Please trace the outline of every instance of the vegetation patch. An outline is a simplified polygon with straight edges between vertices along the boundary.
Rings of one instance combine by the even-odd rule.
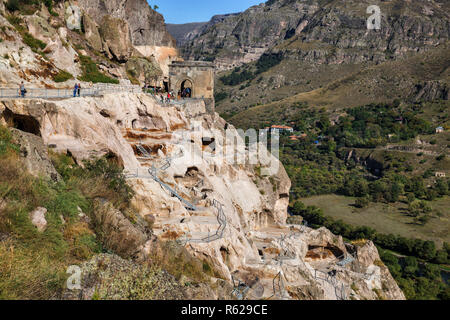
[[[68,72],[64,70],[60,70],[53,78],[53,82],[54,81],[58,83],[65,82],[71,79],[73,79],[73,75]]]
[[[98,83],[108,83],[119,84],[119,80],[109,77],[99,71],[97,65],[90,57],[86,56],[80,55],[80,61],[82,69],[83,74],[79,78],[79,80],[87,82]]]

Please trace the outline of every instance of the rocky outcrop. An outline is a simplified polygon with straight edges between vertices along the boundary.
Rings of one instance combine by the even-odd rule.
[[[110,16],[104,16],[100,24],[99,33],[103,41],[103,49],[107,54],[110,58],[114,58],[120,62],[126,62],[132,53],[132,44],[130,36],[130,30],[129,26],[127,22],[119,18],[115,18]]]
[[[44,232],[46,228],[48,223],[45,216],[47,212],[47,209],[42,207],[38,207],[28,215],[30,216],[31,223],[36,227],[39,232]]]
[[[221,156],[220,150],[237,152],[236,159],[242,159],[246,148],[234,150],[235,141],[243,141],[237,131],[216,114],[207,113],[204,102],[191,101],[173,106],[161,106],[154,98],[143,94],[116,93],[99,98],[78,98],[56,101],[19,99],[2,102],[0,110],[8,110],[9,117],[32,119],[39,124],[36,128],[46,144],[53,146],[56,151],[69,152],[78,163],[83,159],[109,154],[114,155],[118,163],[122,164],[135,194],[132,203],[135,212],[122,212],[98,199],[92,222],[101,232],[104,245],[122,256],[144,263],[158,257],[158,262],[170,251],[178,255],[184,255],[184,251],[206,264],[215,277],[221,278],[219,288],[210,298],[230,298],[228,289],[234,277],[251,286],[247,298],[304,299],[375,299],[375,291],[389,299],[401,299],[402,295],[391,293],[398,288],[388,273],[379,272],[377,251],[368,250],[373,261],[362,261],[366,264],[359,268],[357,262],[339,270],[336,280],[322,281],[317,272],[333,272],[342,257],[351,253],[341,237],[337,237],[325,228],[314,230],[300,226],[286,225],[288,199],[290,182],[284,169],[275,158],[267,153],[264,146],[260,146],[262,157],[260,167],[234,161],[235,157]],[[200,291],[190,290],[188,296],[194,298],[205,298],[210,290],[206,286]],[[179,242],[178,248],[172,249],[161,244]],[[157,171],[158,181],[148,171],[153,165]],[[362,288],[366,285],[370,289],[352,290],[353,281]],[[186,202],[195,203],[196,210],[187,210]],[[210,235],[220,235],[213,241],[202,241]],[[376,271],[374,283],[366,279]],[[277,288],[272,287],[276,278],[281,282]],[[174,190],[185,202],[180,201],[170,190]],[[150,233],[148,221],[153,228]],[[390,285],[381,285],[386,280]]]
[[[229,14],[217,15],[213,16],[209,22],[202,22],[182,24],[167,24],[167,28],[169,32],[176,40],[178,46],[180,47],[184,45],[188,41],[192,40],[201,34],[207,29],[213,26],[218,23],[223,21],[228,18],[234,16],[236,16],[240,13]]]
[[[371,61],[376,63],[404,56],[409,52],[421,52],[449,40],[449,27],[448,4],[435,1],[424,2],[419,0],[408,1],[396,0],[388,4],[382,1],[335,1],[324,5],[317,1],[301,1],[279,0],[253,7],[238,15],[227,18],[206,29],[200,34],[185,44],[182,49],[183,57],[190,59],[214,59],[220,68],[226,69],[257,59],[266,51],[281,52],[294,59],[304,60],[317,64],[327,64],[358,63]],[[370,15],[365,12],[370,5],[379,5],[382,13],[381,30],[367,30],[367,20]]]
[[[105,247],[122,257],[127,259],[132,258],[141,262],[146,259],[146,255],[144,251],[144,247],[148,241],[151,242],[151,235],[148,227],[141,217],[135,216],[133,215],[132,219],[128,218],[111,204],[106,201],[98,198],[95,202],[94,213],[94,224],[100,232],[102,236],[101,241]],[[134,219],[134,225],[130,220]]]
[[[61,177],[54,167],[49,157],[47,147],[39,136],[16,129],[11,129],[13,141],[19,148],[22,160],[26,167],[28,172],[37,177],[43,177],[49,180],[55,181],[61,181]]]
[[[156,79],[163,74],[162,70],[159,67],[158,63],[154,59],[150,58],[143,58],[133,57],[127,61],[126,65],[126,69],[128,73],[133,77],[141,81],[142,83],[149,82],[154,79]]]
[[[89,261],[81,264],[80,285],[80,289],[66,290],[63,294],[63,300],[176,300],[185,299],[181,285],[176,281],[174,277],[163,271],[143,265],[135,263],[129,260],[125,260],[116,255],[106,254],[101,254],[94,257]]]
[[[84,0],[79,0],[78,3],[81,8],[100,25],[104,17],[108,15],[114,18],[118,18],[127,22],[130,29],[132,44],[135,46],[160,46],[175,47],[176,43],[172,36],[166,30],[163,16],[151,9],[146,0]]]
[[[449,100],[449,84],[442,81],[427,81],[416,85],[416,91],[413,95],[413,102],[424,101],[445,100]]]

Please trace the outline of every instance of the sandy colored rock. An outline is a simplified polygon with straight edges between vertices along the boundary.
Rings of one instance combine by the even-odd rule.
[[[33,225],[37,228],[39,232],[44,232],[47,226],[47,221],[45,217],[46,213],[47,213],[47,209],[42,207],[39,207],[30,213],[30,218]]]

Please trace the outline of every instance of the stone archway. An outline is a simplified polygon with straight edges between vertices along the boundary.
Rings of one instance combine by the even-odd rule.
[[[194,97],[194,81],[190,78],[182,78],[182,80],[180,80],[176,88],[177,88],[178,92],[181,93],[181,96],[190,98]]]

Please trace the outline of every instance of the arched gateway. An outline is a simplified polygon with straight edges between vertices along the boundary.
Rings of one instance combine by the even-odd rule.
[[[176,96],[179,92],[181,96],[184,92],[186,98],[202,98],[204,99],[209,112],[214,112],[214,79],[215,73],[214,66],[211,62],[195,61],[175,61],[169,66],[170,70],[170,89]]]

